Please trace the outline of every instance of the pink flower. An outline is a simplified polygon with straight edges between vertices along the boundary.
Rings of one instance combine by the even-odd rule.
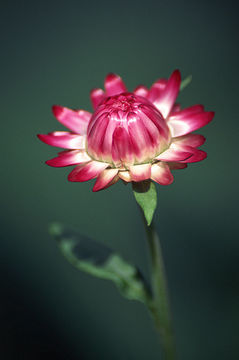
[[[58,156],[45,162],[50,166],[59,167],[77,165],[69,175],[68,180],[76,182],[82,182],[97,178],[92,191],[98,191],[108,187],[121,179],[126,182],[137,182],[150,179],[162,185],[172,184],[173,176],[170,170],[186,168],[187,164],[203,160],[206,156],[205,152],[197,148],[205,142],[204,136],[192,132],[208,124],[214,116],[214,112],[206,112],[202,105],[197,105],[181,110],[180,105],[175,103],[179,92],[181,79],[180,72],[176,69],[169,79],[159,79],[148,89],[144,86],[139,86],[132,92],[128,92],[125,85],[119,76],[110,73],[105,80],[105,92],[101,89],[93,89],[90,95],[94,110],[93,114],[83,110],[72,110],[68,108],[59,106],[53,106],[53,113],[59,122],[66,126],[71,131],[58,131],[38,136],[42,141],[50,145],[67,149],[59,153]]]

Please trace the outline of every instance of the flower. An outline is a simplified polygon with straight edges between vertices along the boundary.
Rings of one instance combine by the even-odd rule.
[[[162,185],[167,185],[173,183],[173,176],[170,170],[187,168],[187,164],[203,160],[206,156],[205,152],[197,148],[205,142],[204,136],[192,132],[208,124],[214,116],[214,112],[206,112],[202,105],[196,105],[183,109],[175,102],[180,89],[181,76],[179,71],[175,70],[168,80],[159,78],[148,90],[145,86],[139,86],[132,92],[128,92],[124,83],[120,77],[114,74],[109,74],[105,80],[105,92],[101,89],[92,89],[90,96],[94,110],[93,114],[84,110],[72,110],[66,107],[58,106],[53,106],[53,113],[57,120],[72,131],[57,131],[44,135],[38,135],[39,139],[49,145],[67,149],[59,153],[58,156],[45,162],[50,166],[59,167],[77,165],[68,176],[69,181],[82,182],[97,178],[92,191],[98,191],[108,187],[121,179],[125,182],[137,182],[150,179]]]

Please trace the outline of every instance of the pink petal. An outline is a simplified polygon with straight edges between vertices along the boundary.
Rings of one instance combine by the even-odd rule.
[[[85,147],[85,136],[83,136],[61,131],[57,131],[47,134],[39,134],[37,135],[40,140],[49,145],[69,149],[84,149]]]
[[[113,111],[111,114],[111,121],[108,121],[108,124],[106,128],[102,145],[102,151],[105,157],[106,156],[108,156],[112,161],[112,150],[113,134],[118,123],[116,122],[118,121],[114,121],[114,115],[117,120],[118,113],[117,111]]]
[[[182,110],[178,109],[180,110],[180,112],[176,111],[175,110],[173,106],[172,113],[170,115],[170,119],[171,117],[172,116],[177,115],[178,119],[181,119],[185,117],[186,116],[194,114],[203,112],[204,110],[204,109],[203,105],[198,104],[190,107],[186,108]],[[176,113],[176,114],[173,113],[177,112]]]
[[[90,96],[93,108],[95,110],[98,106],[103,100],[105,98],[105,94],[103,90],[99,88],[98,89],[94,89],[90,92]]]
[[[168,165],[160,162],[153,165],[152,164],[151,171],[151,179],[162,185],[168,185],[172,183],[174,178],[173,179],[173,175],[172,175]]]
[[[129,136],[131,140],[133,151],[138,162],[139,162],[143,159],[145,159],[150,156],[150,152],[152,152],[153,145],[154,145],[146,128],[143,122],[140,118],[138,118],[136,114],[132,113],[128,113],[128,126]]]
[[[180,88],[181,76],[179,70],[175,70],[172,74],[167,83],[167,84],[164,89],[161,93],[159,97],[153,102],[154,104],[159,110],[165,119],[166,119],[169,114],[171,111],[178,95],[179,90]]]
[[[172,162],[171,161],[176,162],[185,160],[192,156],[192,152],[183,150],[175,145],[173,144],[171,144],[169,149],[168,149],[160,154],[160,155],[156,157],[157,160],[166,161]]]
[[[57,120],[65,126],[74,132],[78,133],[79,134],[86,134],[87,128],[89,122],[91,117],[91,113],[88,112],[83,110],[72,110],[68,108],[56,105],[55,104],[52,108],[53,113]]]
[[[210,122],[213,118],[214,116],[214,112],[207,112],[191,113],[183,115],[182,115],[180,111],[178,114],[175,114],[169,118],[168,125],[170,128],[172,136],[175,137],[185,135],[198,129],[204,126]]]
[[[95,192],[106,188],[112,185],[116,182],[117,182],[119,178],[118,179],[117,172],[118,174],[118,169],[107,169],[103,171],[102,171],[96,181],[94,185],[93,190]]]
[[[105,80],[105,84],[106,94],[108,96],[113,96],[127,91],[127,89],[124,83],[120,77],[118,75],[110,73],[111,74],[108,74]]]
[[[92,161],[84,165],[80,165],[74,168],[72,172],[68,175],[68,180],[74,182],[82,182],[90,180],[97,177],[102,171],[106,169],[106,167],[110,164],[96,161]]]
[[[204,136],[197,134],[187,134],[187,135],[174,138],[173,141],[174,144],[189,146],[191,146],[194,148],[198,147],[204,144],[205,140],[206,140]]]
[[[152,108],[142,105],[141,108],[142,112],[140,116],[148,130],[150,134],[156,143],[158,143],[157,136],[158,138],[158,132],[159,132],[161,138],[161,142],[163,140],[167,142],[171,136],[169,129],[164,119],[157,109],[152,106]],[[158,131],[153,136],[152,135],[149,130],[149,122],[151,122],[157,127]],[[145,114],[147,118],[143,117],[143,113]]]
[[[128,133],[125,128],[121,127],[117,127],[114,132],[113,134],[112,151],[112,157],[113,161],[117,164],[123,163],[130,164],[134,162],[133,149],[132,143]]]
[[[123,180],[126,182],[131,182],[132,180],[130,174],[130,172],[128,171],[119,171],[119,172],[118,176]]]
[[[207,153],[201,150],[194,148],[190,146],[186,146],[183,148],[187,151],[191,151],[192,152],[192,156],[187,159],[183,160],[182,163],[189,163],[198,162],[203,160],[207,157]]]
[[[170,146],[170,150],[172,149],[176,152],[180,154],[181,153],[190,154],[190,156],[189,156],[184,159],[178,159],[174,161],[179,161],[185,163],[197,162],[202,160],[206,158],[207,154],[203,151],[196,148],[192,146],[190,146],[184,143],[184,137],[181,137],[181,140],[172,139],[174,140]],[[161,153],[160,156],[165,154],[165,153]],[[159,158],[158,156],[157,159]]]
[[[108,113],[103,113],[93,125],[90,130],[90,132],[88,128],[88,142],[87,147],[88,145],[88,150],[92,156],[98,159],[101,159],[103,154],[103,146],[105,138],[106,132],[109,122],[109,118]]]
[[[148,111],[149,112],[145,111],[141,113],[141,118],[144,125],[150,137],[151,141],[151,146],[155,148],[158,148],[158,145],[160,141],[164,135],[162,127],[160,127],[160,123],[158,119],[156,117],[152,116],[153,114]],[[149,117],[151,114],[151,120]]]
[[[151,164],[144,164],[140,165],[130,166],[130,173],[132,180],[133,181],[137,182],[145,180],[150,178],[151,174]]]
[[[149,92],[147,88],[145,86],[141,85],[137,86],[139,87],[136,87],[134,91],[133,91],[135,95],[139,96],[146,97],[148,96],[148,92]]]
[[[171,171],[172,170],[183,169],[187,167],[187,164],[186,163],[174,162],[169,162],[168,165]]]
[[[71,151],[65,151],[59,154],[59,156],[47,161],[46,162],[47,165],[54,167],[61,167],[74,165],[82,163],[89,162],[91,159],[87,154],[85,151],[73,150],[69,150]]]
[[[167,84],[167,80],[165,79],[159,79],[153,84],[149,91],[148,97],[148,101],[149,100],[152,102],[156,101],[160,96],[165,88]]]

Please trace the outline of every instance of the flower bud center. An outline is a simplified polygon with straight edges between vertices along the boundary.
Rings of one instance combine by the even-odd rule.
[[[116,166],[122,166],[132,164],[138,164],[153,161],[154,157],[167,148],[170,142],[170,132],[165,120],[161,114],[154,105],[145,98],[128,92],[106,98],[98,107],[92,117],[88,126],[87,133],[87,150],[90,156],[97,160],[112,163]]]
[[[112,107],[114,109],[121,110],[127,112],[134,110],[137,108],[137,101],[136,97],[132,94],[119,94],[121,95],[114,96],[107,100],[106,101],[105,105],[107,106],[108,105]]]

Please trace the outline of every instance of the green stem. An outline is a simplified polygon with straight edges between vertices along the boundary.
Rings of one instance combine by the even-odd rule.
[[[165,360],[175,360],[176,356],[175,350],[174,337],[172,326],[171,314],[170,309],[169,300],[167,288],[167,284],[164,267],[161,248],[158,236],[153,226],[154,225],[147,226],[147,224],[144,216],[143,216],[145,228],[147,236],[149,246],[151,261],[151,282],[153,294],[153,300],[151,304],[149,304],[149,308],[155,323],[156,328],[160,335],[161,344],[164,351],[165,356]]]

